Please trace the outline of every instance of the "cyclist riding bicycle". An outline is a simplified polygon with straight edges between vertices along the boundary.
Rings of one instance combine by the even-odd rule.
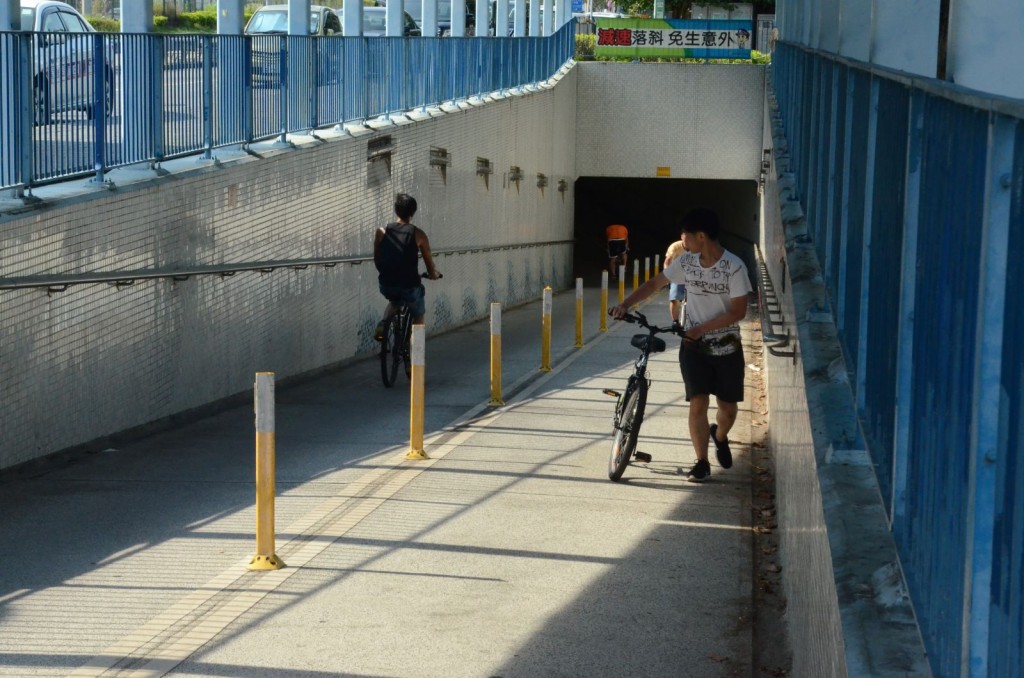
[[[418,264],[418,256],[422,255],[429,279],[436,280],[441,276],[433,262],[428,236],[410,221],[417,211],[417,201],[409,194],[401,193],[396,196],[394,209],[397,221],[377,229],[374,241],[374,262],[378,271],[379,290],[388,301],[382,320],[376,327],[374,336],[377,341],[384,341],[384,324],[397,312],[397,307],[402,304],[411,306],[414,324],[423,324],[425,313],[425,290],[422,284]]]
[[[606,228],[607,251],[609,260],[609,275],[611,280],[617,279],[619,265],[626,267],[629,248],[628,235],[628,230],[623,224],[613,224]]]

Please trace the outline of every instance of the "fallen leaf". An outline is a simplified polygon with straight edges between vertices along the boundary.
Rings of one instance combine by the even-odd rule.
[[[725,661],[729,658],[728,657],[717,655],[710,655],[709,657],[712,661],[720,663]]]

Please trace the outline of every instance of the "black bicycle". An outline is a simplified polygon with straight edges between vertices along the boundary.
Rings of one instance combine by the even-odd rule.
[[[627,466],[633,458],[643,462],[649,462],[653,459],[650,454],[636,451],[637,440],[643,421],[648,392],[651,382],[647,374],[647,366],[651,353],[663,352],[666,348],[666,342],[655,335],[662,333],[680,333],[676,327],[659,327],[649,324],[642,312],[627,313],[621,320],[632,323],[636,323],[647,329],[648,334],[638,333],[631,338],[631,345],[639,349],[641,353],[634,363],[634,369],[627,381],[625,391],[621,393],[611,389],[604,389],[604,393],[617,399],[613,423],[614,437],[609,456],[608,470],[609,478],[616,482],[620,480]]]
[[[413,315],[410,308],[407,304],[390,300],[397,308],[397,312],[384,322],[384,331],[380,355],[382,379],[385,387],[391,387],[396,381],[399,365],[403,364],[407,379],[411,376],[411,361],[409,352],[410,346]],[[429,275],[421,272],[421,277],[429,280]],[[443,274],[437,277],[442,278]]]

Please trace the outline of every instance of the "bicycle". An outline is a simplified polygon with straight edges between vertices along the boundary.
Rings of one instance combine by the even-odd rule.
[[[409,351],[411,341],[412,319],[412,314],[408,305],[404,303],[388,300],[397,307],[397,312],[384,322],[384,331],[380,354],[381,368],[381,375],[385,387],[391,387],[396,381],[399,363],[404,364],[406,378],[411,378],[411,361]],[[421,273],[422,278],[429,279],[429,274]],[[444,276],[439,274],[439,279]]]
[[[665,341],[655,335],[662,333],[681,333],[677,327],[658,327],[650,324],[642,313],[635,311],[624,316],[622,320],[640,325],[648,330],[648,334],[634,334],[630,343],[642,352],[635,362],[633,372],[628,378],[625,391],[621,393],[612,389],[603,389],[604,393],[617,399],[613,422],[614,437],[609,456],[608,472],[610,480],[618,482],[632,458],[642,462],[651,462],[652,456],[635,450],[643,420],[647,397],[651,381],[647,375],[647,367],[650,355],[667,349]]]

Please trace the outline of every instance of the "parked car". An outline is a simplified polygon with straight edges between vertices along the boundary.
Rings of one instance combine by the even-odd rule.
[[[368,37],[379,37],[386,36],[386,6],[363,6],[363,36]],[[404,37],[420,36],[422,31],[408,11],[404,12],[403,32]]]
[[[288,33],[288,4],[283,4],[262,6],[254,13],[247,24],[244,32],[248,35],[262,35],[275,34],[284,35]],[[341,35],[342,31],[341,21],[335,10],[324,6],[316,5],[310,5],[310,22],[309,35],[318,36],[328,36]]]
[[[437,37],[450,37],[452,20],[452,7],[451,0],[439,0],[437,4]],[[405,0],[405,9],[413,18],[422,30],[422,0]],[[475,35],[475,0],[466,0],[466,35]],[[493,29],[493,20],[489,23]],[[494,5],[493,0],[490,4]]]
[[[32,32],[33,83],[35,118],[36,124],[48,124],[54,114],[71,111],[84,111],[90,120],[95,115],[93,54],[96,46],[96,31],[83,16],[68,4],[54,0],[20,0],[21,31]],[[106,115],[112,114],[115,102],[113,49],[109,46],[105,50],[104,92],[103,99]]]
[[[252,15],[244,31],[246,35],[253,36],[252,53],[252,79],[255,86],[275,87],[280,84],[281,50],[287,48],[287,42],[282,38],[288,34],[288,5],[284,4],[262,6]],[[309,35],[316,37],[342,36],[342,21],[334,9],[318,5],[311,5],[310,12]],[[328,53],[320,62],[317,77],[319,82],[327,82],[337,76],[337,61],[338,50],[320,50]]]

